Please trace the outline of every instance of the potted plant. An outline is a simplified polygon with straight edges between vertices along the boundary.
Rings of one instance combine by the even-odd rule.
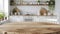
[[[5,16],[3,12],[0,12],[0,21],[4,19],[4,15]]]
[[[49,5],[48,5],[50,12],[51,10],[51,14],[53,17],[53,12],[55,8],[55,0],[50,0],[49,3]]]
[[[39,3],[37,4],[40,4],[40,0],[36,1]]]

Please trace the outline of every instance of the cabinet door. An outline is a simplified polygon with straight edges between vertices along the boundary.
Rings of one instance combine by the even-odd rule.
[[[23,16],[10,16],[9,18],[10,22],[23,22]]]

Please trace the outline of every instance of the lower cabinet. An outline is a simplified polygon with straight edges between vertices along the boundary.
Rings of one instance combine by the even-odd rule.
[[[57,19],[57,17],[53,16],[52,17],[48,16],[10,16],[9,18],[10,22],[49,22],[53,23],[58,24]]]

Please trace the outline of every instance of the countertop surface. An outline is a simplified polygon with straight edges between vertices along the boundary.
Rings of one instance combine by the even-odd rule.
[[[60,25],[56,24],[49,23],[45,22],[15,22],[13,23],[7,23],[3,25],[0,26],[0,30],[2,31],[13,32],[27,32],[34,33],[32,32],[43,33],[51,33],[60,31]]]

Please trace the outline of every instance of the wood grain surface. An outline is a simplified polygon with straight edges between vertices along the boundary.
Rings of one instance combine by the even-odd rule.
[[[22,34],[23,33],[24,34],[28,34],[26,33],[31,34],[47,34],[51,33],[49,34],[55,33],[55,34],[60,31],[60,25],[59,24],[55,24],[44,22],[16,22],[14,23],[8,23],[0,26],[0,30],[3,31],[12,32],[16,32]]]

